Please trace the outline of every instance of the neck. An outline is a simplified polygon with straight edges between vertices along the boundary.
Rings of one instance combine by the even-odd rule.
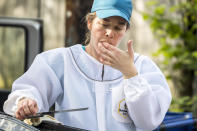
[[[94,48],[92,47],[90,43],[86,46],[86,52],[97,60],[99,60],[98,57],[98,55]]]

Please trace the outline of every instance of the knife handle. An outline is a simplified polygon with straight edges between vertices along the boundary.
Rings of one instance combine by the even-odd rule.
[[[34,118],[43,117],[45,115],[43,114],[37,114],[35,115],[30,115],[25,118],[26,119],[30,119]]]

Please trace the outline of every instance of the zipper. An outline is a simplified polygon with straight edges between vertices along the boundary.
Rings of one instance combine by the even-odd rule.
[[[102,75],[101,73],[102,80],[103,82],[104,72],[104,64],[102,67]]]

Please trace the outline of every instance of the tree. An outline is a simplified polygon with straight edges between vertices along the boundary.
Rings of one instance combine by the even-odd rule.
[[[143,13],[144,19],[149,21],[151,28],[155,35],[161,45],[159,50],[154,54],[157,56],[163,57],[162,62],[164,66],[164,69],[168,70],[168,75],[167,73],[168,78],[172,79],[174,86],[178,92],[179,97],[188,97],[192,96],[194,101],[197,91],[197,0],[181,0],[175,5],[167,6],[167,5],[153,1],[148,2],[147,4],[149,8],[154,13]],[[193,106],[193,110],[196,110],[196,107]]]
[[[79,43],[84,44],[86,31],[85,16],[86,14],[90,12],[93,1],[94,0],[88,0],[85,2],[82,0],[67,0],[66,3],[66,9],[67,14],[66,21],[66,38],[65,46],[71,46],[71,45]]]

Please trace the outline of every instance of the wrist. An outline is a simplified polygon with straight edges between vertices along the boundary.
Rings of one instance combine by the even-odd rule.
[[[135,73],[123,75],[124,79],[128,79],[138,75],[138,72],[135,72]]]
[[[135,69],[135,65],[132,69],[131,67],[130,70],[125,72],[124,74],[123,72],[123,75],[124,79],[128,79],[138,75],[138,72],[136,68]]]

